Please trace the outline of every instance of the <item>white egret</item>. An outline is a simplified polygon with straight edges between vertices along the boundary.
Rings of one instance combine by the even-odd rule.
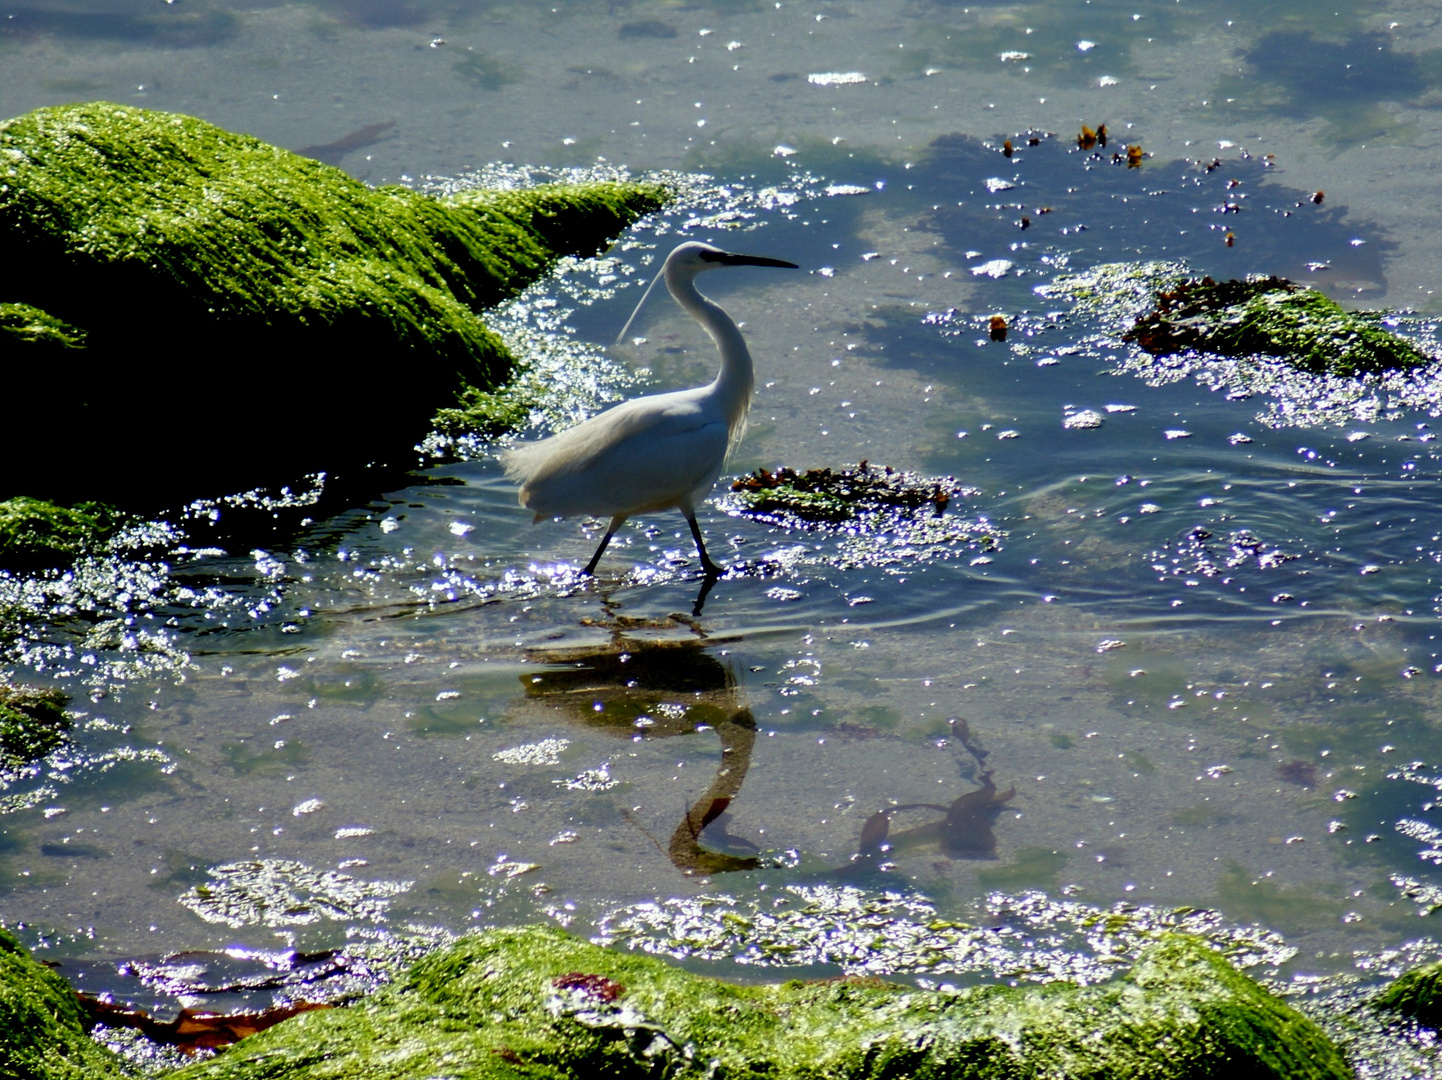
[[[711,579],[723,572],[708,556],[694,510],[718,480],[726,456],[743,437],[754,385],[753,362],[739,328],[721,307],[698,291],[694,282],[700,272],[723,267],[748,266],[798,268],[796,264],[776,259],[730,253],[705,243],[687,241],[672,251],[618,337],[623,337],[658,280],[664,279],[672,296],[706,331],[720,352],[721,366],[717,379],[705,386],[628,400],[544,441],[515,447],[501,456],[507,477],[520,483],[519,504],[533,511],[536,519],[580,514],[611,518],[607,531],[583,573],[591,574],[618,528],[632,515],[679,508],[690,526],[705,574]]]

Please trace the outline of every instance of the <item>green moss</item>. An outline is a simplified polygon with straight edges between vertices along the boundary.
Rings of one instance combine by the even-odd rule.
[[[495,393],[470,387],[465,388],[458,397],[456,406],[439,410],[432,421],[437,431],[452,437],[470,434],[491,437],[519,429],[526,423],[534,406],[529,394],[517,391],[517,382]]]
[[[1166,935],[1127,974],[1099,986],[987,987],[942,994],[861,978],[740,986],[687,973],[649,956],[608,951],[545,927],[497,930],[467,938],[415,965],[403,979],[350,1008],[307,1013],[246,1040],[223,1054],[173,1073],[175,1080],[262,1078],[394,1078],[439,1075],[473,1077],[637,1077],[682,1075],[850,1078],[1075,1076],[1161,1080],[1219,1075],[1296,1080],[1349,1077],[1350,1070],[1319,1029],[1192,939]]]
[[[1442,1027],[1442,961],[1407,972],[1386,987],[1374,1001],[1379,1008],[1395,1012],[1433,1028]]]
[[[1195,349],[1235,358],[1261,354],[1275,356],[1304,371],[1341,376],[1414,368],[1430,360],[1412,343],[1361,315],[1347,311],[1322,293],[1273,277],[1243,281],[1190,280],[1157,295],[1155,310],[1139,319],[1125,337],[1155,356]]]
[[[13,569],[30,570],[64,564],[83,551],[99,543],[112,534],[120,520],[113,508],[101,503],[85,502],[68,508],[38,499],[19,496],[0,502],[0,566]]]
[[[56,353],[61,350],[84,348],[86,336],[85,332],[30,305],[20,304],[0,303],[0,342],[7,351],[13,348],[28,348],[34,350],[32,355]]]
[[[165,415],[168,423],[233,440],[263,423],[274,439],[246,439],[245,453],[174,455],[165,469],[218,494],[254,477],[229,475],[242,464],[262,482],[280,465],[289,479],[303,472],[376,458],[378,448],[410,447],[433,415],[467,386],[492,391],[510,375],[514,360],[476,312],[518,292],[565,254],[593,254],[630,222],[663,204],[667,192],[651,184],[607,183],[471,192],[440,200],[398,187],[372,189],[337,169],[191,117],[102,103],[42,108],[0,124],[0,243],[10,256],[0,264],[0,296],[85,329],[88,348],[70,351],[65,364],[21,371],[12,391],[39,400],[62,400],[72,426],[86,430],[88,444],[131,446],[135,417]],[[0,461],[17,460],[41,441],[53,444],[54,413],[0,431]],[[65,480],[102,486],[110,472],[61,461],[51,472],[54,484],[29,489],[54,498]],[[115,486],[133,489],[130,471],[116,469]],[[29,474],[50,464],[49,446],[42,462],[26,462]]]
[[[66,697],[57,690],[40,690],[10,685],[0,680],[0,776],[10,772],[44,756],[60,745],[70,727],[70,722],[64,711]]]
[[[63,978],[33,960],[10,933],[0,929],[0,1077],[22,1077],[31,1080],[97,1080],[124,1077],[119,1059],[92,1041],[86,1033],[76,995]]]

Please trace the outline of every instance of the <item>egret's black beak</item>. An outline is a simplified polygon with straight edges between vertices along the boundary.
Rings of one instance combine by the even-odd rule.
[[[718,251],[714,252],[704,251],[700,253],[703,260],[715,262],[725,266],[758,266],[796,269],[800,268],[796,263],[765,257],[740,254]]]

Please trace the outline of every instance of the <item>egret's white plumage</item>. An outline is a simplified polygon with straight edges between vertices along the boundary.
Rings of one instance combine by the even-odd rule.
[[[716,379],[706,386],[629,400],[542,442],[515,447],[501,457],[508,477],[520,483],[519,503],[541,518],[579,514],[611,518],[607,533],[585,571],[591,573],[617,528],[631,515],[680,508],[690,525],[704,569],[709,575],[721,572],[706,553],[694,512],[715,484],[728,454],[743,437],[754,384],[752,360],[740,331],[723,309],[698,291],[693,281],[700,272],[726,266],[760,265],[795,268],[795,264],[753,256],[736,255],[700,242],[687,242],[672,250],[660,273],[674,299],[706,330],[720,352],[721,368]]]

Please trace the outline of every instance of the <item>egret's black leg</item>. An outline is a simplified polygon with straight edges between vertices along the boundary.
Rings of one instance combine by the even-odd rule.
[[[612,519],[604,536],[592,557],[582,572],[586,576],[593,575],[595,568],[616,532],[626,519],[625,515],[618,515]]]
[[[725,569],[712,562],[706,550],[701,532],[693,512],[686,511],[685,515],[691,530],[705,574],[709,577],[718,577],[725,573]]]

